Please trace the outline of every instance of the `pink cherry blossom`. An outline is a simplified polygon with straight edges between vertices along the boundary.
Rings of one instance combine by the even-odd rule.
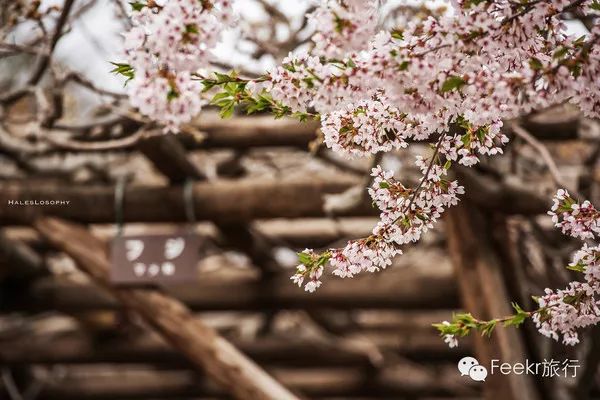
[[[593,15],[593,0],[551,0],[530,2],[453,0],[454,14],[409,22],[401,32],[380,30],[378,0],[324,0],[307,18],[315,29],[310,50],[291,54],[259,80],[239,80],[241,98],[268,95],[280,112],[318,114],[326,147],[349,158],[405,149],[412,142],[433,142],[431,153],[414,160],[422,175],[414,188],[378,166],[371,171],[372,184],[367,190],[381,218],[368,237],[350,241],[342,248],[329,249],[320,253],[307,248],[299,254],[300,262],[290,280],[311,293],[320,287],[326,268],[343,278],[387,268],[406,245],[419,240],[437,222],[447,208],[456,205],[465,189],[447,176],[448,169],[455,163],[473,167],[481,158],[501,154],[509,138],[501,132],[503,122],[556,104],[573,103],[589,118],[600,118],[600,28],[597,17],[587,36],[569,37],[562,17],[567,11]],[[199,112],[206,101],[199,96],[203,86],[194,74],[209,67],[214,60],[212,52],[222,33],[235,19],[228,0],[174,0],[151,3],[132,13],[133,27],[125,35],[124,55],[135,74],[128,87],[131,102],[142,113],[160,122],[173,132]],[[585,244],[575,255],[569,268],[582,272],[583,279],[560,290],[548,289],[539,299],[539,310],[529,313],[541,333],[570,345],[578,342],[578,329],[600,322],[600,284],[600,247]],[[569,236],[585,240],[596,239],[600,233],[600,213],[587,201],[579,202],[560,189],[549,212],[556,227]],[[452,348],[459,343],[452,330],[443,338]]]
[[[210,67],[215,58],[212,53],[222,33],[232,22],[231,3],[227,0],[196,1],[184,0],[174,0],[165,2],[150,2],[140,10],[132,12],[133,27],[124,35],[124,57],[135,72],[135,76],[126,86],[132,105],[138,108],[141,113],[164,124],[167,131],[177,131],[179,126],[190,121],[207,102],[200,97],[202,86],[197,80],[193,80],[192,74],[201,69]]]

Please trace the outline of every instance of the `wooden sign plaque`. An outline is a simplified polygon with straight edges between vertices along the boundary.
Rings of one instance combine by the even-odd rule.
[[[185,232],[185,233],[166,235],[153,235],[119,236],[113,240],[111,252],[111,272],[110,276],[113,283],[130,285],[141,284],[160,284],[181,283],[195,280],[197,276],[196,266],[199,258],[200,246],[200,238],[196,235]]]

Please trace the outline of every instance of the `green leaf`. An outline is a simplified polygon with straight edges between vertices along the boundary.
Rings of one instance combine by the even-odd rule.
[[[465,326],[469,328],[476,328],[477,324],[475,318],[469,313],[459,313],[454,316],[454,321],[452,322],[458,322]]]
[[[310,77],[306,77],[301,80],[305,83],[306,83],[308,89],[311,89],[315,87],[314,80],[315,79]]]
[[[199,32],[197,26],[194,24],[187,24],[185,27],[185,32],[187,33],[198,34]]]
[[[403,40],[403,31],[400,29],[394,29],[391,33],[392,38],[398,40]]]
[[[463,143],[463,147],[467,148],[470,146],[471,142],[471,135],[467,133],[461,136],[461,142]]]
[[[215,94],[211,100],[211,103],[215,105],[218,105],[224,101],[222,100],[230,100],[231,97],[229,93],[225,92],[220,92],[216,94]]]
[[[584,273],[586,269],[585,264],[579,263],[575,265],[569,265],[566,267],[567,269],[572,271]]]
[[[323,266],[329,261],[330,257],[330,253],[324,253],[319,256],[319,257],[316,264],[318,265],[316,266]]]
[[[234,111],[234,103],[232,102],[227,105],[221,108],[220,115],[220,116],[222,119],[226,119],[232,116]]]
[[[309,115],[307,113],[301,112],[294,112],[292,115],[292,117],[300,121],[300,122],[304,122],[308,120]]]
[[[286,70],[293,73],[294,72],[296,72],[295,66],[291,63],[287,63],[289,64],[282,64],[282,67]]]
[[[231,82],[232,80],[230,76],[229,75],[217,72],[214,72],[216,79],[217,84],[221,84]]]
[[[580,47],[584,45],[587,37],[587,35],[583,35],[579,37],[578,37],[573,43],[575,46]]]
[[[517,303],[513,302],[512,305],[513,308],[516,312],[516,314],[506,321],[505,320],[504,326],[513,326],[517,327],[523,324],[525,320],[529,317],[529,313],[528,313],[521,308]]]
[[[167,92],[167,100],[170,101],[178,97],[179,97],[179,93],[173,88],[172,87],[169,90],[168,94]]]
[[[529,62],[530,67],[534,70],[539,70],[543,68],[543,65],[541,61],[537,58],[534,57],[530,59]]]
[[[146,4],[138,1],[133,1],[135,2],[129,2],[130,5],[134,11],[141,11],[144,7],[148,6]]]
[[[561,59],[568,53],[569,49],[569,48],[563,46],[554,52],[553,57],[555,59]]]
[[[383,181],[379,183],[379,187],[382,189],[386,189],[390,188],[390,186],[388,182]]]
[[[466,82],[464,79],[458,76],[450,76],[443,82],[441,90],[443,94],[444,93],[449,92],[453,90],[458,89],[463,86]]]
[[[489,321],[484,323],[480,329],[481,329],[482,335],[484,335],[488,337],[490,337],[497,324],[497,320],[491,320]]]
[[[123,63],[119,63],[111,62],[112,65],[116,67],[109,72],[116,74],[121,75],[126,77],[125,85],[131,80],[135,77],[135,71],[129,64]]]
[[[306,266],[308,266],[312,264],[312,259],[310,254],[302,252],[298,253],[298,259],[300,263]]]
[[[436,323],[431,325],[439,331],[441,336],[443,336],[447,334],[456,334],[457,330],[458,330],[456,326],[454,324],[450,324]]]
[[[563,302],[567,304],[577,306],[581,301],[584,296],[584,292],[579,292],[575,294],[577,295],[567,295],[563,297]]]
[[[590,5],[590,9],[591,8],[597,11],[600,11],[600,1],[598,0],[594,0]]]
[[[518,303],[514,302],[511,303],[511,304],[513,308],[518,314],[522,314],[526,313],[520,306]]]

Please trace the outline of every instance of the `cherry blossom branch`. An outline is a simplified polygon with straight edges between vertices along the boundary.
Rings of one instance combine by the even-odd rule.
[[[514,303],[512,305],[516,312],[515,314],[489,320],[481,320],[474,317],[469,313],[461,313],[453,315],[451,322],[445,321],[433,325],[440,333],[446,343],[452,348],[458,346],[458,338],[466,337],[474,331],[477,331],[484,335],[489,337],[497,326],[501,324],[506,327],[511,326],[518,327],[525,322],[526,318],[531,318],[534,314],[542,312],[541,308],[534,311],[524,311],[518,304]]]
[[[65,0],[61,13],[56,23],[54,32],[51,38],[47,55],[42,55],[37,65],[28,82],[29,85],[33,85],[37,84],[43,75],[50,62],[50,58],[62,34],[64,27],[68,20],[72,8],[76,0]]]
[[[594,24],[589,35],[577,39],[567,35],[560,15],[574,10],[585,14],[597,8],[597,1],[535,0],[519,3],[508,0],[482,1],[456,0],[454,15],[410,22],[404,30],[379,31],[379,1],[350,2],[326,1],[309,16],[317,27],[312,38],[312,50],[291,54],[267,74],[255,80],[239,78],[236,74],[205,74],[214,58],[210,52],[232,17],[226,0],[194,2],[174,0],[158,8],[154,2],[135,3],[134,26],[126,35],[125,63],[117,63],[114,71],[127,77],[130,100],[143,114],[162,122],[167,132],[175,132],[208,104],[217,105],[224,117],[232,115],[236,107],[245,108],[247,113],[267,112],[279,117],[291,115],[301,120],[320,119],[325,146],[347,157],[363,157],[406,148],[411,142],[438,139],[431,159],[415,158],[422,175],[416,188],[406,187],[389,171],[373,167],[369,194],[380,213],[380,221],[368,237],[351,241],[343,248],[316,252],[308,248],[299,254],[299,264],[291,280],[311,292],[319,287],[326,266],[342,278],[386,268],[405,244],[417,241],[441,216],[445,209],[456,204],[464,189],[446,176],[454,163],[469,167],[479,163],[480,157],[501,154],[508,139],[501,131],[502,123],[535,110],[567,102],[576,104],[587,117],[600,118],[600,48],[600,27]],[[531,317],[542,333],[571,344],[577,341],[576,329],[597,322],[595,296],[600,286],[594,268],[596,248],[583,247],[574,266],[585,274],[585,283],[572,282],[565,290],[549,291],[539,299],[540,310],[527,312],[514,305],[517,314],[484,322],[462,313],[454,325],[446,322],[438,327],[452,345],[456,337],[475,329],[490,333],[498,323],[517,325]],[[556,226],[572,236],[590,239],[598,229],[597,211],[587,202],[578,204],[565,192],[558,192],[552,212]],[[560,182],[557,169],[550,158],[549,165],[555,179]],[[203,97],[214,91],[211,101]]]

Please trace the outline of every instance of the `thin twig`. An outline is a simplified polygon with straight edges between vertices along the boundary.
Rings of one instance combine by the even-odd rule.
[[[123,138],[98,142],[86,142],[76,141],[69,139],[60,139],[56,138],[51,135],[47,135],[46,140],[54,146],[54,148],[72,151],[84,151],[88,152],[101,151],[108,151],[119,150],[132,147],[138,143],[138,141],[147,133],[143,128],[131,135]]]
[[[446,136],[446,132],[440,135],[437,143],[429,165],[424,175],[419,184],[415,189],[406,208],[407,213],[409,211],[425,181],[429,179],[429,175],[432,169],[444,138]]]
[[[512,124],[512,130],[517,136],[521,138],[538,152],[542,158],[548,169],[554,182],[558,187],[563,188],[567,187],[553,158],[546,146],[534,137],[524,128],[517,124]]]
[[[48,55],[41,56],[42,57],[28,82],[31,85],[35,85],[39,82],[50,62],[51,56],[56,46],[62,35],[63,29],[68,20],[69,15],[75,0],[65,0],[65,2],[61,13],[57,21],[54,33],[51,40]]]

